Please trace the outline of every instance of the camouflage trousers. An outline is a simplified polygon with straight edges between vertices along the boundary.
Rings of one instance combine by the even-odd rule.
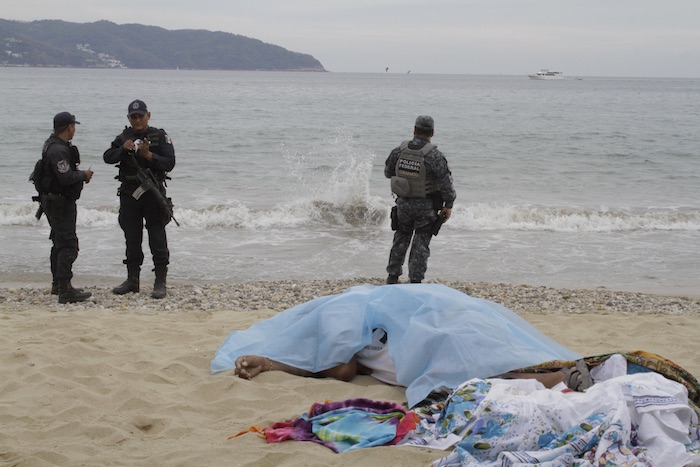
[[[410,282],[421,282],[424,278],[430,253],[429,246],[433,235],[432,228],[437,219],[437,213],[430,202],[426,203],[426,199],[405,200],[400,197],[397,201],[397,229],[394,234],[393,241],[386,270],[389,275],[401,276],[403,272],[403,264],[410,245],[411,248],[408,263],[409,278]]]

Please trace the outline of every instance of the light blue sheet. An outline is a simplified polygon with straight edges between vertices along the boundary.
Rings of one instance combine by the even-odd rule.
[[[234,361],[241,355],[259,355],[312,372],[318,372],[348,361],[370,341],[373,328],[382,328],[387,332],[389,354],[396,366],[398,382],[407,387],[406,396],[410,408],[420,402],[434,389],[442,386],[453,388],[472,378],[484,378],[555,359],[574,360],[581,356],[550,339],[507,308],[486,300],[471,297],[461,292],[439,284],[403,284],[376,286],[356,286],[336,295],[321,297],[296,306],[241,331],[234,331],[224,340],[211,363],[211,370],[214,374],[235,368]]]

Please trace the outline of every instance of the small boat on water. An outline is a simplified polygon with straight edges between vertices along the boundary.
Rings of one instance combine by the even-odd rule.
[[[549,80],[564,79],[563,72],[550,71],[546,69],[542,69],[538,72],[533,74],[528,75],[530,79],[541,80]]]

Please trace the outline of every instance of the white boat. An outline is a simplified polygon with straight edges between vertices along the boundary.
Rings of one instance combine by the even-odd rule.
[[[528,75],[530,79],[543,80],[549,80],[564,79],[563,72],[550,71],[546,69],[541,69],[540,71],[534,74],[530,74]]]

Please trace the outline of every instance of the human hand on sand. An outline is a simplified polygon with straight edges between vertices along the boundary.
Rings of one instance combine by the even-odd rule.
[[[272,363],[268,358],[259,356],[249,356],[242,356],[236,359],[234,373],[244,379],[250,379],[265,371],[272,371]]]

